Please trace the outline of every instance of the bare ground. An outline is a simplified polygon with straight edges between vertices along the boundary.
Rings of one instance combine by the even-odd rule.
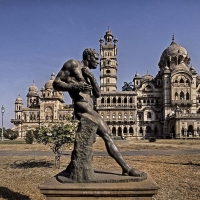
[[[154,199],[159,200],[196,200],[200,199],[200,155],[158,156],[127,156],[125,158],[130,165],[146,172],[150,174],[160,187],[158,194],[154,196]],[[1,158],[0,167],[0,199],[17,200],[44,200],[44,197],[40,193],[38,187],[39,185],[65,168],[70,158],[62,156],[61,161],[61,169],[54,169],[54,157],[43,156],[43,157],[28,156],[24,157],[18,156],[6,156]],[[200,149],[200,141],[165,140],[154,143],[149,143],[145,141],[116,141],[117,144],[121,151],[127,150],[156,149],[193,149]],[[116,170],[121,169],[113,159],[109,157],[102,157],[94,157],[93,164],[94,169],[105,170],[103,169]],[[18,151],[29,150],[49,150],[48,146],[41,145],[37,144],[33,145],[6,145],[0,144],[0,150],[11,150]],[[94,151],[104,151],[105,148],[102,140],[98,140],[94,145]]]

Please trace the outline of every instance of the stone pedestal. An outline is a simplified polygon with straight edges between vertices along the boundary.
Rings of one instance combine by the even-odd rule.
[[[147,179],[140,181],[142,179],[128,176],[122,176],[119,171],[117,172],[111,172],[95,171],[95,174],[97,182],[83,183],[78,183],[68,182],[64,173],[67,172],[62,172],[49,180],[43,184],[39,186],[41,193],[46,196],[46,200],[72,200],[70,199],[77,200],[148,200],[152,199],[152,196],[156,194],[159,187],[152,178],[148,174]]]

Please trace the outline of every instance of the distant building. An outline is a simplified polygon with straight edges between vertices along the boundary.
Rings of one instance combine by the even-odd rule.
[[[133,91],[117,91],[117,70],[118,66],[117,61],[117,39],[113,37],[112,32],[108,29],[104,37],[99,40],[100,44],[100,53],[101,57],[100,62],[100,84],[102,96],[97,101],[96,109],[102,117],[107,123],[111,130],[113,135],[140,139],[152,137],[160,138],[181,137],[200,137],[200,78],[195,71],[194,67],[190,66],[190,58],[186,49],[175,42],[173,37],[170,46],[165,49],[160,57],[158,74],[154,77],[148,74],[141,77],[136,73],[133,79]]]
[[[96,100],[96,110],[107,123],[113,135],[116,136],[126,137],[134,139],[138,139],[154,137],[158,138],[200,137],[200,74],[198,77],[194,68],[190,64],[190,58],[185,48],[176,43],[173,35],[171,44],[163,52],[158,63],[159,71],[155,77],[148,74],[140,76],[136,73],[134,77],[132,86],[127,83],[123,88],[124,91],[117,91],[117,70],[118,66],[117,59],[117,44],[118,40],[114,38],[110,29],[108,29],[104,37],[99,40],[100,44],[100,81],[101,97]],[[14,129],[19,131],[23,137],[28,128],[35,128],[45,121],[62,121],[67,114],[73,114],[73,105],[64,104],[63,97],[63,93],[53,89],[52,84],[54,77],[53,73],[50,79],[41,90],[41,95],[38,94],[38,90],[34,83],[30,87],[27,96],[27,107],[23,108],[23,103],[21,97],[17,98],[15,104],[15,119],[10,120],[14,125]]]
[[[27,107],[23,107],[23,102],[21,97],[20,96],[16,99],[15,104],[15,119],[11,119],[11,121],[14,125],[14,130],[18,131],[20,136],[23,137],[25,136],[27,130],[31,129],[35,129],[35,128],[40,126],[41,123],[46,122],[58,122],[62,121],[69,115],[73,116],[73,107],[72,105],[64,104],[64,96],[63,92],[59,92],[54,89],[52,85],[53,81],[55,78],[53,73],[52,72],[50,80],[46,82],[46,83],[42,88],[40,94],[38,94],[38,89],[34,83],[29,87],[29,90],[27,94]]]

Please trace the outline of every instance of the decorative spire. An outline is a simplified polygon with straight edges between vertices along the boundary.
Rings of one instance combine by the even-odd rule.
[[[174,32],[172,35],[172,41],[174,41]]]

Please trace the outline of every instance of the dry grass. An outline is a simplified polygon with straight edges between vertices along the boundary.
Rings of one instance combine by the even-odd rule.
[[[200,155],[180,155],[178,156],[136,156],[138,157],[130,156],[125,158],[130,165],[145,171],[149,173],[161,188],[156,196],[154,196],[154,199],[159,200],[196,200],[200,199],[200,183],[199,179],[200,175]],[[0,199],[17,200],[44,200],[44,197],[40,193],[38,187],[39,185],[65,168],[70,158],[62,156],[61,161],[61,169],[54,169],[54,157],[43,156],[43,157],[28,156],[24,157],[16,156],[5,156],[0,158],[1,159],[0,166]],[[115,141],[121,150],[154,149],[200,149],[199,141],[180,141],[182,140],[174,141],[172,145],[168,140],[164,141],[159,141],[155,143],[150,143],[143,141],[138,141],[138,143],[131,141]],[[110,157],[94,157],[93,164],[94,169],[121,169]],[[49,150],[49,146],[34,144],[36,145],[4,145],[0,144],[0,150],[31,150]],[[98,140],[94,145],[94,150],[105,150],[102,140]]]

